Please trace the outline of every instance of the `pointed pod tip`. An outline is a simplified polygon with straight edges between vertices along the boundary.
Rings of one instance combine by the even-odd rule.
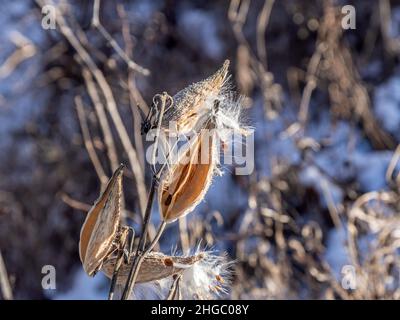
[[[214,86],[215,86],[219,88],[220,89],[224,82],[228,74],[229,64],[230,66],[230,61],[227,59],[226,59],[221,67],[209,78],[207,80],[212,82]]]
[[[222,74],[226,76],[227,73],[229,68],[230,62],[230,60],[226,59],[223,64],[218,73]]]
[[[114,176],[118,176],[122,175],[123,171],[124,167],[125,169],[125,164],[121,163],[120,164],[116,170],[115,171],[113,175]]]
[[[227,58],[224,62],[223,67],[224,69],[228,69],[228,68],[230,64],[230,60],[228,59]]]

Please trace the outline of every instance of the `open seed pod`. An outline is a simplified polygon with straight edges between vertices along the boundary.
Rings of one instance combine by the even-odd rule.
[[[162,279],[178,273],[188,268],[205,257],[203,253],[199,253],[195,255],[185,257],[179,256],[170,256],[155,252],[151,252],[145,256],[136,281],[138,283],[148,282]],[[122,264],[118,275],[117,284],[125,284],[134,259],[131,256],[129,264],[123,263]],[[107,277],[111,279],[113,274],[117,257],[113,256],[106,260],[103,265],[102,270]]]
[[[218,155],[216,154],[215,147],[216,142],[214,132],[211,136],[209,130],[202,130],[189,144],[187,150],[183,152],[178,161],[165,170],[160,182],[158,192],[159,209],[162,217],[167,223],[172,222],[179,218],[184,216],[193,210],[200,202],[204,197],[211,183],[214,171],[218,161]]]
[[[171,121],[176,123],[175,131],[181,134],[186,134],[191,131],[204,111],[207,111],[206,104],[207,99],[212,99],[218,96],[226,83],[228,78],[227,75],[230,62],[226,59],[223,66],[212,75],[206,79],[191,85],[180,91],[173,96],[174,103],[165,110],[162,122],[162,126],[168,133],[169,126]]]
[[[116,249],[115,242],[118,237],[121,211],[120,205],[122,192],[122,184],[123,164],[114,173],[112,177],[109,181],[104,191],[96,201],[88,213],[84,223],[81,229],[79,245],[79,255],[85,271],[90,276],[94,275],[100,268],[104,260]]]

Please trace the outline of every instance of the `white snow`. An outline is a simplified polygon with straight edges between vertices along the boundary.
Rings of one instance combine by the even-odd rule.
[[[327,243],[327,248],[325,254],[325,258],[330,266],[337,280],[341,280],[341,273],[343,266],[350,264],[350,258],[346,249],[346,234],[345,229],[332,229],[329,233]]]
[[[384,128],[394,135],[399,139],[400,137],[400,75],[395,75],[386,82],[378,87],[375,92],[375,113],[377,117],[381,122]]]
[[[108,292],[108,279],[100,272],[94,277],[90,277],[84,272],[83,268],[80,267],[76,272],[74,276],[72,284],[70,289],[64,292],[60,292],[49,290],[45,290],[45,294],[50,298],[56,300],[103,300],[107,298]]]

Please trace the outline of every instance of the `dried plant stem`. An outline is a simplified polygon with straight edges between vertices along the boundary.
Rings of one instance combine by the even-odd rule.
[[[105,185],[107,184],[108,178],[106,175],[99,159],[94,148],[90,133],[87,122],[83,106],[82,100],[80,96],[75,96],[75,103],[82,133],[85,146],[88,153],[91,161],[100,180],[102,186],[102,190]]]
[[[155,194],[157,185],[157,180],[154,176],[152,179],[147,206],[146,208],[145,215],[142,228],[142,234],[138,244],[138,250],[143,251],[144,251],[146,241],[147,231],[148,226],[150,221],[152,206],[154,199]]]
[[[130,293],[133,289],[139,270],[141,264],[146,254],[151,251],[151,250],[157,242],[163,231],[165,227],[166,223],[165,221],[160,225],[159,229],[152,242],[145,251],[146,236],[151,216],[151,211],[153,203],[157,185],[162,171],[163,166],[153,177],[146,207],[143,224],[141,236],[139,240],[138,247],[136,251],[130,272],[123,293],[122,300],[128,299]],[[158,135],[159,135],[166,104],[167,99],[173,99],[165,92],[161,95],[155,97],[160,97],[161,103],[161,108],[159,117],[157,125],[157,130],[155,146],[155,150],[157,150],[158,144]],[[155,153],[153,153],[153,158],[152,160],[155,164]]]
[[[121,251],[118,256],[115,266],[112,278],[108,296],[108,300],[113,300],[113,299],[115,288],[117,281],[118,274],[124,258],[123,253],[123,251]]]
[[[161,129],[161,121],[159,121],[156,131],[155,142],[152,155],[152,164],[154,172],[156,172],[156,166],[155,168],[156,163],[155,160],[158,148],[160,131]],[[163,116],[165,108],[166,101],[165,98],[162,102],[160,120]]]
[[[243,28],[247,20],[251,2],[251,0],[231,0],[228,11],[228,18],[232,26],[232,30],[240,48],[244,49],[244,50],[248,56],[249,67],[250,65],[259,81],[260,87],[264,93],[265,111],[267,116],[272,118],[276,116],[276,108],[280,109],[281,105],[278,88],[281,88],[274,82],[274,78],[272,73],[268,71],[267,58],[267,51],[265,39],[266,33],[266,29],[268,25],[274,1],[275,0],[265,0],[261,11],[257,18],[256,35],[256,53],[252,48],[244,33]]]
[[[152,205],[158,181],[160,177],[162,171],[165,166],[165,163],[157,173],[153,176],[149,195],[145,213],[142,233],[138,246],[138,250],[144,251],[146,241],[147,231],[150,220]],[[167,99],[172,99],[168,94],[164,92],[162,96],[155,96],[160,97],[161,101],[161,108],[159,117],[157,127],[156,139],[154,147],[154,151],[152,155],[152,163],[155,163],[155,158],[158,147],[158,138],[160,131],[162,120],[164,115],[165,107]]]
[[[310,101],[312,93],[316,87],[316,77],[317,69],[319,65],[321,60],[324,47],[323,45],[318,45],[317,49],[311,58],[307,69],[306,84],[302,96],[299,109],[298,118],[299,122],[304,130],[307,121]]]
[[[139,110],[139,108],[147,114],[149,112],[149,108],[142,96],[136,85],[135,77],[137,73],[129,68],[127,76],[127,88],[129,92],[129,96],[130,106],[133,116],[134,138],[135,147],[138,153],[141,166],[144,172],[145,166],[145,155],[143,143],[141,133],[141,116]],[[118,15],[121,20],[122,28],[122,34],[124,41],[125,45],[124,50],[127,56],[132,59],[131,52],[132,54],[134,46],[132,41],[131,36],[129,21],[127,14],[124,8],[123,4],[117,4],[117,9]]]
[[[164,220],[160,225],[158,229],[155,237],[151,243],[149,245],[144,253],[146,253],[146,254],[151,251],[153,249],[160,238],[164,230],[167,223]],[[143,254],[143,258],[144,256],[145,254]]]
[[[124,259],[128,259],[132,252],[134,241],[135,236],[134,229],[130,227],[128,227],[126,235],[125,239],[118,253],[118,256],[116,261],[114,270],[109,291],[108,300],[113,300],[114,293],[120,268]],[[129,248],[127,252],[126,253],[125,248],[126,244],[129,244]]]
[[[257,19],[257,51],[259,58],[264,65],[265,66],[267,66],[267,56],[265,38],[265,33],[269,20],[272,9],[274,2],[274,0],[266,0],[264,3],[262,10]]]
[[[142,74],[146,76],[150,74],[150,71],[147,69],[142,67],[133,61],[123,50],[118,44],[115,40],[101,24],[99,18],[100,0],[94,0],[93,13],[92,21],[92,25],[99,30],[99,31],[112,47],[116,52],[125,62],[129,68]]]
[[[104,139],[107,149],[107,153],[111,166],[112,172],[118,167],[119,163],[117,155],[115,143],[113,138],[111,129],[108,122],[104,107],[102,103],[95,84],[91,75],[88,69],[84,68],[82,73],[87,89],[89,95],[92,101],[103,135]]]
[[[396,149],[391,159],[387,169],[385,177],[386,177],[386,180],[389,184],[392,180],[392,177],[395,170],[396,166],[400,159],[400,144],[399,144]],[[398,182],[400,182],[400,172],[395,180]]]
[[[119,113],[113,93],[102,71],[97,66],[88,52],[83,46],[73,30],[69,27],[62,13],[58,9],[53,1],[48,1],[36,0],[40,7],[50,3],[57,8],[56,21],[60,28],[61,33],[75,50],[92,74],[98,85],[103,95],[106,102],[108,112],[109,112],[123,146],[127,154],[131,168],[134,174],[141,212],[143,215],[146,202],[146,190],[144,182],[144,177],[137,154],[131,142],[125,126]]]
[[[128,88],[130,92],[129,97],[130,107],[133,117],[134,139],[135,147],[138,152],[138,155],[141,155],[139,159],[143,172],[145,168],[145,154],[144,147],[142,139],[140,132],[141,122],[141,118],[140,113],[138,109],[139,108],[137,102],[136,104],[133,102],[137,101],[132,92],[132,87],[136,87],[135,81],[133,77],[131,70],[128,75]]]
[[[14,41],[18,48],[6,59],[4,63],[0,65],[0,79],[3,79],[9,76],[21,63],[35,55],[36,51],[36,48],[34,44],[30,42],[27,38],[23,37],[23,41],[21,41],[22,35],[18,42]]]
[[[127,300],[129,296],[130,292],[132,292],[135,283],[140,269],[140,267],[143,261],[145,256],[152,250],[158,241],[164,231],[166,224],[164,220],[160,225],[155,237],[148,247],[146,249],[144,252],[138,252],[137,250],[128,278],[128,280],[124,289],[122,300]]]
[[[188,252],[190,244],[187,227],[187,222],[186,217],[182,217],[178,219],[179,225],[180,240],[183,253],[184,252]]]
[[[72,208],[82,212],[86,213],[90,210],[91,206],[91,205],[80,201],[75,199],[71,197],[67,194],[63,192],[61,194],[60,192],[61,199],[63,202]],[[125,214],[126,215],[134,217],[137,217],[137,213],[126,209],[123,210]],[[134,219],[135,223],[140,223],[139,219]]]
[[[99,94],[90,72],[87,68],[84,68],[82,73],[87,89],[89,95],[92,101],[103,135],[107,150],[107,155],[111,166],[111,170],[114,171],[118,168],[119,164],[116,148],[114,140],[111,129],[109,125],[105,111],[104,106],[101,101]],[[108,177],[106,176],[103,182],[101,179],[102,185],[102,191],[107,183]],[[125,200],[123,194],[121,202],[123,211],[125,208]],[[126,217],[124,215],[123,219]]]
[[[77,210],[82,211],[86,213],[90,210],[91,206],[91,205],[88,204],[77,200],[72,198],[67,194],[65,193],[61,193],[61,200],[66,204],[72,208],[76,209]]]
[[[0,253],[0,285],[2,294],[4,299],[7,300],[12,300],[13,298],[13,296],[12,291],[7,272],[4,261],[2,255],[1,250]]]
[[[329,188],[329,186],[326,180],[322,180],[321,182],[321,186],[327,205],[332,221],[337,229],[341,229],[343,227],[341,222],[339,213],[334,201],[333,198],[332,194]]]
[[[180,273],[179,275],[176,275],[176,277],[173,282],[170,289],[169,293],[166,300],[174,300],[178,294],[179,292],[179,286],[181,278],[181,277]]]

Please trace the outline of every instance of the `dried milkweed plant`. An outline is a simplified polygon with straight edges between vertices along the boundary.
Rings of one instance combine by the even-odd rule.
[[[221,68],[209,78],[189,86],[172,97],[165,93],[156,95],[148,114],[143,120],[142,133],[155,138],[152,166],[153,178],[144,217],[141,233],[136,250],[133,249],[135,239],[133,229],[121,224],[121,210],[123,165],[120,165],[106,185],[99,198],[89,211],[81,231],[79,250],[83,267],[88,275],[93,275],[100,270],[111,279],[109,299],[113,299],[116,291],[120,291],[122,300],[135,297],[135,284],[145,284],[160,296],[166,299],[208,299],[215,298],[227,293],[230,280],[231,265],[226,256],[217,256],[214,252],[197,249],[189,255],[167,255],[153,250],[164,230],[165,226],[190,213],[204,198],[215,174],[221,174],[219,147],[230,144],[232,136],[229,130],[241,135],[249,135],[249,128],[241,123],[241,101],[233,92],[229,91],[228,76],[229,61],[227,59]],[[158,206],[161,218],[161,222],[150,243],[146,243],[153,200],[156,190],[158,194]],[[176,150],[167,139],[174,135],[181,135],[189,137],[175,155]],[[163,152],[165,163],[157,165],[154,160],[156,152]]]
[[[350,1],[356,10],[355,30],[342,25],[350,16],[343,13],[342,1],[256,1],[244,0],[187,2],[109,1],[37,0],[21,2],[3,1],[0,21],[10,32],[1,32],[0,72],[0,162],[0,299],[83,298],[102,297],[112,299],[209,299],[215,298],[250,299],[400,299],[400,105],[399,85],[400,81],[399,1]],[[57,266],[57,290],[42,290],[40,270],[44,261]],[[255,148],[252,174],[237,174],[243,163],[243,150],[251,146]],[[255,137],[243,138],[250,132],[244,114],[257,129]],[[70,273],[79,261],[79,270]],[[56,24],[46,29],[51,19]],[[108,285],[95,285],[104,280]]]

